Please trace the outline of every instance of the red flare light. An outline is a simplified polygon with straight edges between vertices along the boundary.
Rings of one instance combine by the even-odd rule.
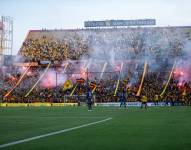
[[[82,67],[80,70],[80,74],[81,78],[86,78],[86,73],[87,75],[86,71],[87,73],[86,68]]]
[[[116,65],[114,69],[114,71],[119,72],[121,70],[121,66],[120,65]]]
[[[184,75],[184,71],[180,69],[175,69],[174,74],[176,77],[179,77]]]

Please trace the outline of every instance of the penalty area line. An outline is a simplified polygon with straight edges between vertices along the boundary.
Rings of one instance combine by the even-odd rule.
[[[57,131],[48,133],[46,134],[41,135],[32,137],[31,138],[27,138],[25,139],[12,142],[0,145],[0,148],[4,148],[10,146],[22,143],[31,141],[39,139],[50,136],[59,134],[67,132],[78,129],[93,125],[108,121],[112,119],[111,117],[109,118],[108,118],[98,121],[89,123],[74,127],[70,128]]]

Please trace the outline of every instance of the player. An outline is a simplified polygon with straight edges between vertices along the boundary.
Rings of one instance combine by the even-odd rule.
[[[88,88],[86,97],[87,99],[87,101],[88,111],[92,111],[92,93],[90,89],[91,88]]]
[[[159,95],[155,95],[154,100],[154,102],[155,106],[158,106],[159,99]]]
[[[169,106],[170,99],[170,95],[168,94],[164,100],[165,104],[165,106]]]
[[[125,90],[121,90],[119,94],[120,107],[124,106],[126,109],[126,94]]]
[[[77,99],[78,106],[80,106],[80,96],[78,92]]]
[[[142,101],[141,105],[141,109],[142,109],[144,105],[145,109],[147,109],[147,98],[144,94],[141,99],[141,103]]]

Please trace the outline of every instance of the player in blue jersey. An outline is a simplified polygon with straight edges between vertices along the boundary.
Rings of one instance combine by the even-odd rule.
[[[92,99],[93,95],[91,89],[89,87],[86,94],[87,103],[88,109],[88,111],[92,111]]]
[[[126,109],[126,94],[125,90],[121,90],[119,93],[119,95],[120,107],[124,106]]]

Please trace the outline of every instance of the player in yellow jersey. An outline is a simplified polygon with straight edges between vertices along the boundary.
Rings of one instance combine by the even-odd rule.
[[[144,105],[145,109],[147,109],[147,100],[148,100],[146,96],[144,94],[141,99],[142,104],[141,102],[141,107],[142,109]]]
[[[154,102],[155,106],[158,106],[159,99],[159,95],[155,95],[154,100]]]

